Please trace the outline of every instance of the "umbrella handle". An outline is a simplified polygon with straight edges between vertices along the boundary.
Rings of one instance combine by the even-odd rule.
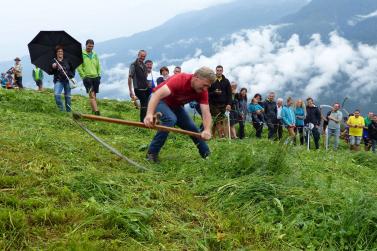
[[[57,60],[58,59],[54,58],[55,61],[64,74],[68,80],[69,81],[73,83],[75,85],[76,85],[68,76],[64,69]]]

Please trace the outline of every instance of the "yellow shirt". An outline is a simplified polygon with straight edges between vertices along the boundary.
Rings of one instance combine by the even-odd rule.
[[[361,116],[360,115],[357,119],[355,116],[351,116],[348,120],[347,123],[348,125],[353,126],[360,126],[356,128],[352,127],[349,128],[349,135],[352,136],[356,136],[361,137],[363,134],[363,127],[365,126],[365,122],[363,117]]]

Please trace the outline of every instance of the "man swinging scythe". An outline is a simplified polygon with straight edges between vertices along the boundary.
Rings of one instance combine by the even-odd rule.
[[[158,155],[168,136],[169,132],[173,132],[182,134],[189,135],[197,147],[201,156],[205,159],[210,153],[209,146],[203,141],[211,139],[211,128],[212,120],[208,103],[208,89],[214,81],[216,77],[215,73],[209,67],[202,67],[193,74],[189,74],[183,73],[175,75],[154,89],[154,92],[149,102],[146,116],[143,123],[103,117],[99,116],[76,113],[73,114],[75,120],[82,118],[106,122],[153,129],[158,130],[149,147],[147,155],[147,160],[158,163]],[[204,131],[200,132],[189,115],[184,109],[184,105],[194,100],[199,103],[202,114]],[[176,125],[182,129],[173,128]]]
[[[199,133],[198,129],[191,118],[185,110],[184,105],[192,101],[196,101],[200,104],[200,108],[202,113],[204,130],[201,133],[201,139],[194,137],[191,138],[197,147],[201,156],[205,159],[210,153],[208,146],[204,141],[211,139],[211,127],[212,121],[208,103],[208,89],[214,81],[216,77],[214,71],[207,67],[202,67],[193,74],[189,74],[183,73],[175,75],[154,89],[154,91],[148,105],[147,114],[144,120],[144,124],[148,127],[154,127],[154,115],[156,111],[162,113],[161,120],[161,126],[172,127],[176,125],[185,130]],[[147,155],[148,160],[156,163],[159,162],[158,155],[168,136],[169,132],[165,131],[158,131],[154,137],[149,147]]]

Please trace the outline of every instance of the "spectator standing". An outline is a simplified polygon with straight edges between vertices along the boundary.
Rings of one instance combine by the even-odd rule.
[[[281,113],[282,121],[285,126],[287,129],[292,142],[294,141],[296,135],[295,134],[296,118],[294,110],[292,107],[293,101],[291,97],[289,97],[286,102],[286,106],[283,107]]]
[[[261,138],[263,129],[264,114],[264,110],[263,107],[257,102],[259,101],[257,97],[254,97],[248,107],[248,112],[251,114],[253,126],[255,128],[256,132],[256,136],[257,138]]]
[[[303,99],[298,99],[296,102],[295,108],[294,109],[296,121],[295,134],[298,135],[299,135],[300,144],[303,145],[304,143],[304,121],[306,117],[306,108],[304,102],[301,100]]]
[[[149,86],[147,81],[148,71],[144,61],[146,57],[147,53],[145,50],[139,50],[137,59],[130,65],[129,73],[128,82],[129,91],[131,99],[134,100],[138,98],[140,102],[140,121],[143,122],[146,115],[149,98],[151,94],[150,90],[151,86]]]
[[[174,73],[173,71],[174,75],[181,73],[181,67],[180,66],[176,66],[174,69]]]
[[[327,118],[328,122],[327,131],[328,129],[327,140],[329,146],[331,137],[334,137],[334,144],[333,146],[334,150],[338,149],[340,134],[340,125],[343,118],[343,114],[340,110],[340,104],[336,102],[333,106],[332,110]]]
[[[374,114],[371,123],[369,125],[368,129],[369,135],[371,142],[372,151],[375,153],[376,153],[377,139],[377,114]]]
[[[157,79],[157,85],[161,84],[162,83],[170,77],[169,74],[169,69],[165,66],[164,66],[160,68],[160,75],[162,75],[158,78]]]
[[[276,126],[277,116],[277,105],[274,99],[275,99],[275,94],[274,92],[270,92],[267,99],[265,100],[263,104],[264,110],[264,114],[265,120],[267,124],[268,130],[268,139],[272,139],[275,137],[277,125]]]
[[[245,138],[245,123],[248,112],[247,95],[247,89],[245,88],[241,88],[241,89],[237,96],[238,103],[239,109],[239,138],[241,139]]]
[[[308,98],[307,99],[307,104],[306,108],[307,114],[305,121],[305,125],[307,125],[310,129],[313,136],[314,141],[316,150],[317,149],[319,149],[320,134],[319,130],[321,122],[321,113],[318,107],[314,104],[314,100],[310,97]],[[306,135],[306,139],[309,140],[308,135]]]
[[[91,38],[86,41],[86,48],[82,52],[83,62],[77,69],[80,76],[83,82],[83,84],[89,97],[89,101],[92,111],[92,113],[96,115],[100,115],[100,111],[99,111],[96,98],[99,91],[100,82],[101,78],[101,68],[99,58],[96,52],[93,50],[94,46],[94,42]]]
[[[359,151],[360,149],[360,145],[363,133],[363,128],[365,127],[365,123],[364,118],[360,115],[360,111],[359,110],[355,110],[354,115],[349,118],[347,122],[347,124],[349,127],[349,138],[350,136],[349,142],[350,146],[350,150],[355,151]]]
[[[21,59],[18,57],[16,57],[15,60],[15,65],[13,69],[14,78],[15,82],[14,83],[19,89],[23,89],[22,76],[22,70]]]
[[[229,81],[223,74],[223,67],[220,65],[216,67],[216,79],[208,90],[209,96],[209,102],[211,114],[213,116],[214,124],[212,133],[215,138],[216,131],[220,138],[227,136],[228,132],[227,128],[227,124],[225,116],[226,111],[231,112],[232,97],[232,93],[231,86]]]
[[[32,75],[33,79],[35,82],[38,88],[38,91],[42,91],[43,89],[43,71],[38,67],[36,65],[32,72]]]

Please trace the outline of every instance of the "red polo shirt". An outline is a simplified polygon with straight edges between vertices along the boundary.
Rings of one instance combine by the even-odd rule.
[[[174,75],[155,88],[154,88],[153,92],[156,92],[160,88],[165,85],[167,85],[171,92],[171,94],[162,100],[171,107],[177,107],[182,106],[192,101],[196,101],[200,104],[208,104],[208,91],[204,91],[198,94],[191,86],[191,82],[193,74],[182,73]]]

